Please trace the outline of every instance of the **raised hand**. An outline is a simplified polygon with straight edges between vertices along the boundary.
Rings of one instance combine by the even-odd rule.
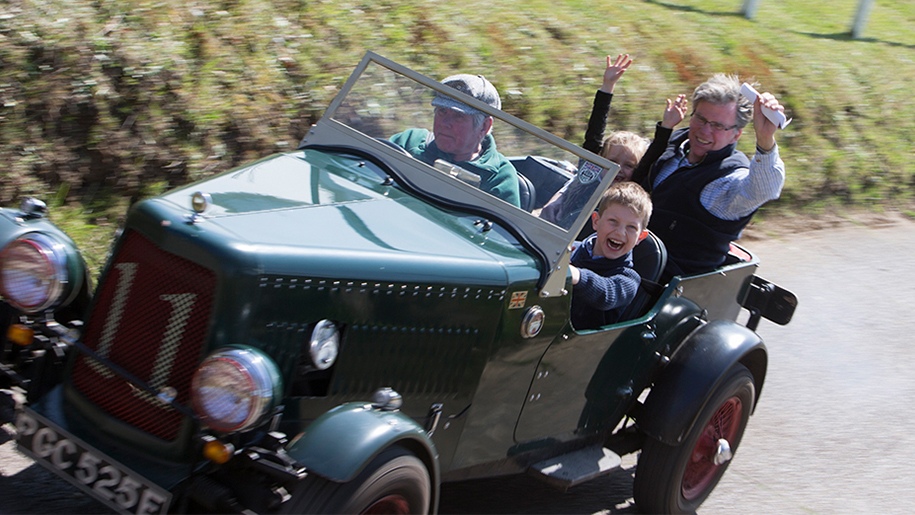
[[[775,145],[775,133],[778,127],[764,115],[762,111],[762,105],[775,111],[784,111],[784,107],[778,101],[775,96],[768,92],[765,92],[758,95],[754,105],[754,111],[753,122],[756,135],[756,143],[762,150],[767,151],[771,150]]]
[[[622,76],[632,63],[633,61],[628,54],[619,54],[614,61],[609,54],[606,58],[607,65],[603,77],[603,83],[600,89],[606,93],[612,93],[616,83]]]
[[[676,97],[676,100],[666,99],[666,107],[662,119],[661,125],[666,128],[671,129],[681,122],[685,118],[688,108],[688,100],[685,94],[681,94]]]

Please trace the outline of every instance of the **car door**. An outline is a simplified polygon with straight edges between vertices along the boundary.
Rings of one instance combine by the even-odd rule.
[[[533,378],[515,432],[515,441],[522,442],[546,438],[568,439],[574,434],[590,433],[608,425],[615,425],[624,413],[632,394],[632,381],[633,375],[646,364],[646,346],[641,344],[644,325],[623,323],[592,331],[576,332],[569,326],[556,337],[541,358]]]

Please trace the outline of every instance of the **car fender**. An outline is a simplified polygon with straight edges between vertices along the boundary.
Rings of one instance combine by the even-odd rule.
[[[712,391],[728,370],[737,363],[745,365],[753,375],[757,402],[765,377],[768,357],[765,345],[756,333],[730,320],[716,320],[703,325],[690,334],[658,376],[638,417],[639,428],[647,435],[670,445],[678,445],[689,432],[707,400],[708,392]]]
[[[370,403],[353,402],[341,405],[325,413],[311,424],[287,446],[287,453],[309,471],[329,480],[342,483],[352,480],[373,458],[390,446],[400,445],[415,453],[426,465],[434,485],[438,484],[439,474],[438,455],[432,442],[423,428],[414,421],[399,411],[387,411],[373,407]]]

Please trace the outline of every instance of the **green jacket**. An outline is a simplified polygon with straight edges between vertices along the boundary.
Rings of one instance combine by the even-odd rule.
[[[496,143],[491,134],[486,135],[481,144],[482,149],[478,158],[472,161],[455,161],[452,155],[442,152],[435,144],[432,133],[426,129],[415,128],[406,130],[391,137],[391,141],[401,146],[416,158],[434,166],[435,159],[442,159],[480,175],[481,179],[481,189],[516,206],[520,206],[520,196],[516,169],[496,148]]]

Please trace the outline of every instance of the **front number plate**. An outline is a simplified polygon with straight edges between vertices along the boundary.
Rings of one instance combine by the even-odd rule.
[[[149,514],[166,513],[171,500],[171,494],[60,428],[27,407],[18,413],[16,424],[18,448],[37,462],[68,480],[92,496],[120,512],[135,514]]]

